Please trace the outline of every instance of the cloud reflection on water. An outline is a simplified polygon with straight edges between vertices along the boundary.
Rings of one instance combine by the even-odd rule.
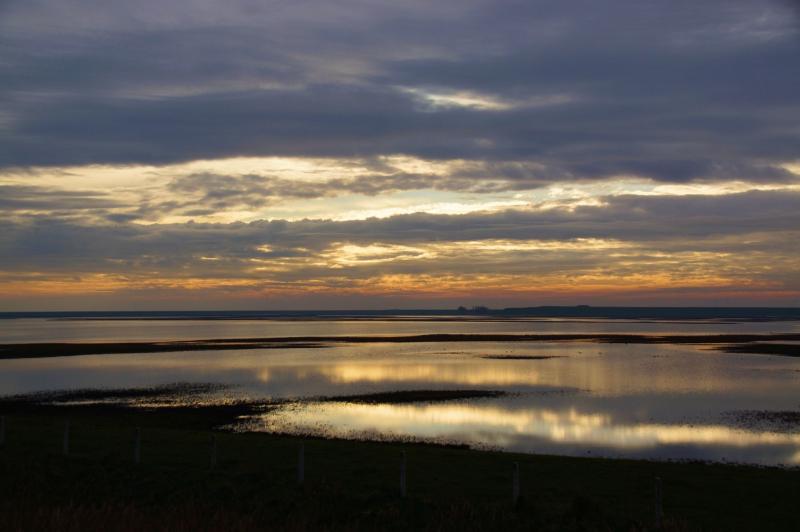
[[[458,441],[516,451],[684,459],[727,459],[747,462],[800,464],[800,434],[734,428],[722,413],[733,410],[798,410],[797,391],[800,380],[800,360],[782,357],[717,353],[696,346],[601,344],[575,342],[557,343],[485,343],[337,345],[326,349],[291,349],[157,353],[104,356],[82,356],[0,361],[0,394],[93,387],[120,388],[151,386],[179,382],[214,382],[233,386],[229,395],[254,400],[307,398],[405,390],[487,389],[511,392],[506,398],[433,404],[371,405],[320,403],[280,411],[268,422],[278,429],[324,430],[338,434],[356,432]],[[562,356],[545,360],[497,360],[481,358],[486,355]],[[433,331],[444,326],[434,323],[426,325]]]
[[[532,452],[559,448],[578,453],[594,450],[603,454],[649,456],[658,457],[668,448],[693,448],[694,457],[720,460],[726,458],[758,462],[800,465],[800,433],[754,432],[716,424],[678,425],[655,423],[630,424],[617,422],[610,413],[580,411],[572,407],[557,410],[545,408],[510,409],[492,399],[467,403],[462,401],[442,404],[393,404],[310,403],[294,404],[244,424],[250,429],[344,437],[355,437],[367,433],[378,433],[388,437],[407,436],[423,440],[467,442],[474,445],[491,444],[510,449]]]

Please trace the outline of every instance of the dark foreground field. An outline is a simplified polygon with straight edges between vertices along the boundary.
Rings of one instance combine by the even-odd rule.
[[[301,487],[297,481],[299,438],[271,435],[216,432],[217,464],[212,468],[211,427],[228,420],[236,407],[173,408],[154,411],[98,407],[15,407],[7,403],[5,413],[5,442],[0,451],[0,530],[470,530],[655,530],[654,479],[660,477],[663,483],[664,530],[797,530],[800,525],[800,471],[774,468],[522,455],[423,445],[304,439],[305,481]],[[401,452],[407,454],[407,498],[399,497]],[[512,505],[512,475],[515,461],[520,465],[520,502]],[[135,427],[141,427],[141,464],[134,464]],[[63,456],[64,424],[70,418],[69,456]]]

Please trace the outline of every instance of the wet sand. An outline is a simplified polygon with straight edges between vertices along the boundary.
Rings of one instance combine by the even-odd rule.
[[[719,347],[716,349],[729,353],[759,354],[774,355],[792,357],[800,357],[800,344],[761,343],[746,343]]]
[[[738,410],[725,413],[723,416],[733,421],[736,425],[749,430],[768,430],[774,432],[796,432],[800,431],[800,411],[781,411],[759,410]]]
[[[480,358],[492,360],[547,360],[559,358],[567,358],[564,356],[550,356],[544,355],[540,356],[534,355],[485,355],[480,357]]]
[[[139,342],[57,343],[0,344],[0,359],[41,358],[89,355],[138,354],[191,351],[259,349],[322,348],[327,346],[321,343],[306,342],[301,339],[278,339],[274,340],[254,339],[234,339],[230,340],[207,340],[163,342]]]
[[[149,413],[169,419],[174,425],[217,430],[231,430],[232,424],[243,417],[258,415],[287,404],[304,403],[333,402],[376,405],[381,404],[398,404],[427,403],[486,398],[497,398],[509,395],[506,391],[474,389],[448,390],[408,390],[336,396],[308,397],[299,399],[251,400],[232,399],[220,401],[219,398],[211,400],[212,394],[222,392],[231,387],[213,383],[175,383],[162,386],[138,388],[106,389],[98,388],[44,392],[0,397],[0,413],[15,415],[56,415],[129,416],[136,412]],[[449,443],[422,442],[431,445],[456,445]],[[467,448],[463,443],[456,446]],[[405,441],[397,436],[396,441]]]
[[[0,397],[0,410],[11,411],[21,408],[28,409],[38,407],[73,407],[146,408],[162,408],[167,405],[174,405],[179,408],[192,409],[214,407],[223,403],[234,408],[235,415],[248,414],[259,408],[301,402],[342,402],[364,404],[391,404],[422,403],[485,398],[497,398],[509,395],[507,391],[478,389],[434,390],[407,390],[345,395],[265,400],[251,400],[207,401],[203,400],[233,387],[217,383],[175,383],[154,387],[105,389],[101,388],[49,391]]]
[[[615,334],[439,334],[396,336],[327,336],[219,339],[161,342],[43,343],[0,344],[0,359],[35,358],[88,355],[150,353],[189,351],[310,348],[321,348],[335,344],[451,342],[564,342],[569,341],[603,343],[646,344],[684,344],[717,346],[716,350],[732,353],[746,353],[787,356],[800,356],[800,346],[793,344],[763,343],[783,341],[800,341],[800,333],[778,334],[655,335]]]

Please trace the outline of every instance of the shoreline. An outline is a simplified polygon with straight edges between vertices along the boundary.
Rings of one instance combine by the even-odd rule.
[[[295,432],[291,431],[251,430],[245,422],[248,418],[263,416],[280,409],[319,403],[342,403],[378,406],[382,405],[435,404],[474,400],[495,399],[519,395],[511,391],[481,388],[392,390],[368,393],[256,399],[225,396],[214,398],[214,394],[224,393],[237,387],[218,383],[177,382],[171,384],[138,388],[93,388],[45,391],[14,395],[0,396],[0,415],[7,418],[23,416],[122,420],[132,418],[146,420],[160,427],[163,420],[169,420],[165,427],[239,434],[264,434],[335,441],[351,441],[385,443],[411,443],[434,446],[455,447],[479,451],[490,450],[503,453],[536,454],[532,451],[511,451],[489,445],[473,444],[456,439],[419,437],[367,431],[362,435],[331,435],[312,430]],[[787,410],[730,410],[722,413],[735,427],[746,430],[768,427],[770,431],[794,433],[800,430],[800,412]],[[788,465],[780,463],[738,462],[708,459],[699,461],[706,464],[735,464],[748,467],[775,467],[800,471],[800,464]],[[599,454],[594,457],[612,460],[641,460],[649,462],[675,462],[698,461],[689,459],[632,457]],[[581,456],[552,454],[552,456]]]
[[[93,424],[126,425],[131,419],[144,426],[177,430],[206,431],[228,435],[279,437],[300,441],[304,440],[385,445],[407,445],[468,450],[472,452],[527,456],[543,456],[565,459],[589,459],[616,462],[638,462],[654,464],[692,464],[800,471],[800,465],[673,458],[651,458],[604,455],[543,454],[508,450],[491,446],[474,445],[456,440],[429,439],[387,434],[379,437],[330,435],[314,432],[299,432],[236,430],[236,422],[254,416],[267,414],[273,410],[305,403],[345,403],[374,405],[432,404],[474,399],[493,399],[515,395],[508,391],[484,389],[432,390],[425,389],[264,400],[241,399],[219,402],[203,401],[208,394],[225,390],[230,386],[214,383],[175,383],[161,386],[141,388],[94,388],[35,392],[21,395],[0,396],[0,414],[7,426],[19,418],[52,419],[82,419]],[[725,413],[740,427],[748,429],[756,424],[783,424],[785,430],[794,431],[800,422],[800,411],[731,410]]]

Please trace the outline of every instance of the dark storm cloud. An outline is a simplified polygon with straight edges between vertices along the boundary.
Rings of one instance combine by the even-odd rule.
[[[718,116],[706,109],[674,117],[667,108],[643,117],[631,116],[631,105],[614,103],[577,103],[561,109],[519,109],[506,111],[444,110],[434,113],[416,111],[410,97],[395,92],[325,86],[296,91],[275,90],[246,93],[205,95],[153,101],[80,99],[60,101],[55,106],[32,105],[26,120],[17,123],[15,137],[8,137],[5,164],[171,163],[176,160],[247,155],[340,156],[371,156],[400,153],[435,159],[457,159],[532,160],[544,166],[550,176],[572,176],[576,179],[601,178],[617,174],[632,174],[668,181],[687,181],[693,179],[740,179],[758,181],[787,181],[794,177],[771,163],[792,160],[799,154],[792,113],[785,116]],[[739,153],[728,154],[740,145]],[[55,149],[40,150],[45,144]]]
[[[795,178],[777,165],[800,158],[800,107],[795,88],[800,85],[800,56],[795,14],[784,2],[728,1],[663,3],[633,1],[575,2],[344,3],[335,7],[327,3],[211,4],[193,2],[157,9],[111,2],[98,9],[79,5],[65,14],[57,4],[10,2],[0,23],[0,164],[5,167],[102,163],[158,163],[243,155],[276,155],[349,157],[406,154],[433,159],[465,159],[538,165],[537,176],[515,177],[527,187],[551,180],[595,179],[618,174],[632,174],[667,181],[739,179],[778,182]],[[449,95],[466,92],[503,103],[503,107],[435,106],[420,100],[420,90]]]
[[[26,36],[7,41],[3,51],[4,94],[30,98],[38,96],[79,94],[88,95],[130,94],[151,91],[155,93],[174,91],[192,92],[212,89],[220,81],[248,83],[266,79],[280,79],[287,83],[302,79],[301,69],[281,56],[279,47],[264,32],[245,28],[235,31],[224,28],[196,28],[161,31],[143,28],[138,30],[48,37]]]

